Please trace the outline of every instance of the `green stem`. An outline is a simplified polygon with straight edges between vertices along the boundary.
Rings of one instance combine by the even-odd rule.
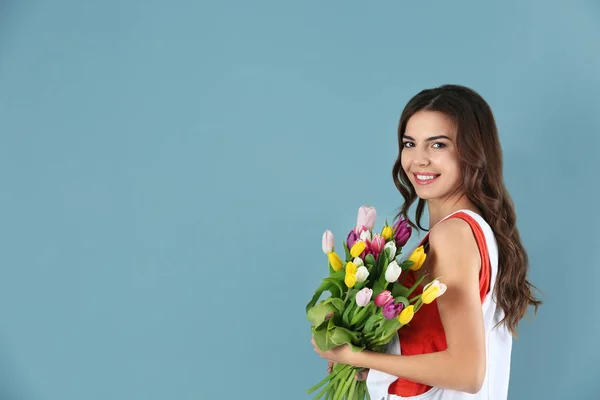
[[[415,313],[418,312],[423,304],[422,300],[420,297],[416,304],[415,305],[415,309],[414,311]]]
[[[353,381],[350,387],[347,398],[349,400],[353,400],[353,396],[355,392],[358,383],[359,383],[355,378],[355,376],[352,377]]]
[[[348,300],[350,293],[351,289],[349,288],[346,295],[345,300],[344,298],[344,302],[345,304]]]
[[[313,392],[319,388],[334,377],[333,371],[331,374],[329,374],[323,379],[318,383],[309,389],[307,390],[307,394],[309,394]]]
[[[409,304],[421,298],[422,294],[418,295],[409,300]]]
[[[333,400],[341,400],[344,396],[344,395],[347,391],[349,386],[355,379],[355,375],[356,373],[355,368],[351,367],[348,374],[340,382],[341,387],[336,391],[336,395]]]

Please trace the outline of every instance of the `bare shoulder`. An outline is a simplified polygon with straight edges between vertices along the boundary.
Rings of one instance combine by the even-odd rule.
[[[475,272],[478,274],[481,267],[481,260],[478,246],[472,230],[469,224],[461,218],[449,218],[436,225],[431,231],[429,237],[430,250],[435,256],[436,261],[434,267],[435,274],[452,275],[461,275]]]

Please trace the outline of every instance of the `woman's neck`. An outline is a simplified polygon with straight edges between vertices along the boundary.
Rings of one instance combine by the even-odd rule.
[[[452,199],[437,199],[427,200],[429,219],[429,227],[430,229],[444,218],[452,213],[462,209],[470,210],[481,215],[481,211],[464,195],[460,196],[460,197]]]

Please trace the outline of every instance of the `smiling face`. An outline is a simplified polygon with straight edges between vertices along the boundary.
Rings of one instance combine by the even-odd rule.
[[[420,111],[409,117],[403,138],[403,145],[401,157],[403,169],[415,189],[417,195],[424,200],[444,199],[451,195],[461,184],[460,164],[456,144],[456,127],[452,120],[443,113],[435,111]]]

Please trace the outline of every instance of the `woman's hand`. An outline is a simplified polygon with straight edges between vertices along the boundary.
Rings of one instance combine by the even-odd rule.
[[[311,337],[311,342],[313,346],[315,352],[321,357],[335,363],[339,363],[352,365],[353,357],[353,352],[351,348],[346,344],[339,346],[333,348],[329,350],[324,352],[319,349],[315,342],[314,337]]]
[[[317,347],[313,337],[311,340],[311,342],[316,353],[322,357],[328,359],[328,372],[330,374],[332,373],[335,360],[329,359],[325,354],[337,349],[333,349],[325,353],[323,352]],[[359,371],[356,375],[356,380],[361,381],[366,380],[370,369],[366,369]],[[325,320],[327,320],[333,316],[333,311],[325,316]],[[351,349],[346,345],[347,349],[352,353]],[[347,362],[345,364],[351,364]],[[342,347],[344,346],[339,346]]]
[[[336,347],[325,352],[322,352],[316,345],[313,337],[310,342],[313,344],[314,351],[320,356],[328,360],[328,373],[332,373],[334,363],[339,363],[344,364],[353,365],[354,356],[355,354],[352,350],[348,345],[344,345]],[[362,381],[367,379],[369,369],[364,370],[360,371],[356,374],[356,380]]]

